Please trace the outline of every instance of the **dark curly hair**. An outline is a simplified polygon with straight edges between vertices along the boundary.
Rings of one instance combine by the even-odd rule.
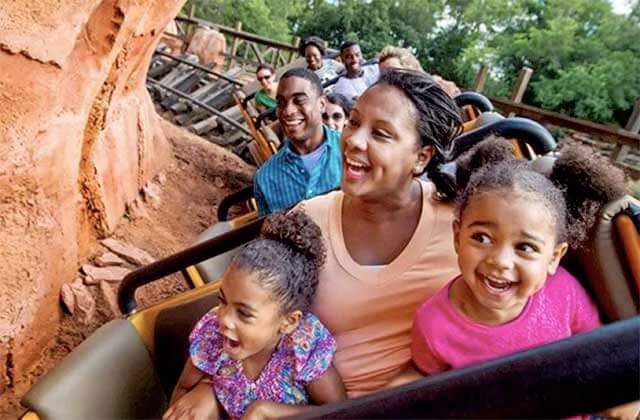
[[[280,302],[283,314],[296,310],[308,310],[317,289],[319,271],[325,263],[326,253],[320,228],[303,212],[297,211],[288,213],[275,213],[267,217],[262,227],[261,236],[243,247],[231,260],[230,266],[257,274],[259,285],[267,290]]]
[[[505,156],[507,142],[495,139],[481,142],[464,155],[465,159],[462,163],[463,173],[456,176],[461,192],[457,198],[456,209],[456,219],[460,221],[467,206],[473,196],[492,191],[499,191],[503,193],[513,192],[531,197],[531,201],[540,203],[546,207],[554,221],[557,242],[568,242],[570,249],[579,249],[587,238],[597,219],[598,212],[607,203],[624,195],[624,173],[609,162],[605,157],[598,155],[596,151],[586,146],[576,145],[565,147],[560,157],[556,160],[548,177],[533,170],[529,162]],[[468,185],[464,184],[465,176],[468,180]]]
[[[420,137],[421,147],[433,145],[436,152],[426,167],[427,174],[438,190],[439,199],[448,200],[455,198],[455,186],[451,185],[449,178],[441,173],[440,168],[447,161],[452,140],[461,132],[462,122],[459,109],[453,100],[430,75],[419,71],[404,69],[391,69],[382,73],[379,79],[373,86],[382,85],[392,86],[402,91],[414,106],[416,111],[414,115],[417,131]]]
[[[514,149],[513,145],[506,139],[498,136],[491,135],[481,141],[471,149],[459,156],[456,160],[456,184],[459,189],[467,185],[472,175],[483,167],[505,161],[515,160]]]
[[[299,55],[304,57],[307,46],[313,46],[317,48],[323,58],[326,54],[326,45],[325,41],[321,38],[317,36],[309,36],[303,40],[298,49]]]

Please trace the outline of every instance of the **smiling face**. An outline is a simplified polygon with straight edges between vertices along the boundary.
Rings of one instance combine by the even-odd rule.
[[[514,319],[521,313],[529,298],[543,287],[548,275],[554,274],[567,248],[566,243],[557,244],[555,221],[549,210],[531,194],[515,193],[511,191],[491,191],[478,193],[470,198],[459,223],[454,223],[454,239],[463,281],[456,281],[455,286],[459,292],[452,293],[452,302],[466,315],[479,322],[490,324],[500,324]]]
[[[340,55],[341,59],[345,66],[348,77],[355,77],[359,76],[361,69],[361,65],[363,57],[360,49],[359,45],[354,45],[343,50]]]
[[[342,133],[341,141],[343,156],[343,175],[341,188],[346,195],[362,197],[384,197],[395,193],[412,182],[414,173],[422,173],[433,153],[433,146],[419,146],[419,136],[416,128],[414,116],[415,108],[399,89],[382,84],[369,88],[357,102]]]
[[[259,70],[256,74],[256,78],[263,88],[265,90],[269,91],[273,86],[275,82],[275,75],[268,69],[264,68]]]
[[[342,131],[346,122],[346,116],[343,109],[340,105],[334,104],[328,101],[326,105],[325,111],[322,115],[323,119],[323,123],[332,129],[338,131]]]
[[[292,319],[290,315],[283,315],[280,310],[281,306],[279,302],[272,297],[270,292],[259,285],[256,273],[252,273],[230,266],[225,273],[220,291],[220,303],[218,309],[218,316],[220,328],[220,333],[223,337],[223,349],[231,358],[249,363],[266,364],[276,347],[282,334],[292,332]],[[294,315],[293,326],[297,322]]]
[[[278,103],[277,110],[278,118],[286,137],[292,141],[295,148],[302,154],[311,152],[321,144],[323,136],[322,125],[322,114],[325,110],[326,102],[326,97],[319,94],[309,80],[301,77],[291,76],[281,80],[279,84],[276,98]]]
[[[319,49],[315,46],[310,44],[305,49],[304,53],[305,59],[307,63],[308,68],[313,71],[318,70],[322,65],[322,55]]]

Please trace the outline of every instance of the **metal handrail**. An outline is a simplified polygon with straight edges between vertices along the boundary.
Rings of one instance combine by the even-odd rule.
[[[214,257],[242,245],[258,236],[264,219],[260,218],[233,230],[213,238],[140,268],[126,275],[121,282],[118,291],[118,305],[124,317],[133,313],[137,310],[137,302],[135,296],[135,292],[139,287]]]
[[[556,141],[546,128],[534,121],[524,118],[514,117],[499,120],[490,124],[471,130],[455,138],[450,155],[451,159],[455,158],[470,148],[479,141],[492,134],[504,137],[517,139],[523,141],[531,146],[535,153],[542,155],[555,150],[556,145]]]

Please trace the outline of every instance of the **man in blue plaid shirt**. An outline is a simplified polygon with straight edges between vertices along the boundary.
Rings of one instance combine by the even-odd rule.
[[[254,185],[254,193],[261,216],[292,207],[300,201],[325,193],[339,187],[342,174],[342,165],[339,133],[323,125],[321,115],[325,110],[326,98],[323,94],[319,78],[315,73],[303,68],[295,68],[286,72],[280,79],[276,98],[278,103],[277,115],[286,138],[281,149],[261,166],[256,173]]]

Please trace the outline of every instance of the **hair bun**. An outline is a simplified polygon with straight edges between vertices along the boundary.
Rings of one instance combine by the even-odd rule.
[[[516,159],[513,153],[513,146],[507,139],[500,137],[492,136],[482,140],[456,159],[456,183],[458,190],[463,190],[467,186],[472,174],[485,167],[494,165],[499,163]]]
[[[600,209],[606,204],[624,195],[625,176],[623,171],[615,166],[606,158],[590,147],[575,143],[563,147],[558,158],[553,165],[549,178],[564,193],[567,210],[567,226],[575,231],[573,235],[578,245],[586,239],[597,218]]]
[[[322,237],[322,232],[316,223],[302,211],[295,211],[287,213],[277,213],[267,216],[261,230],[262,238],[278,241],[290,247],[295,251],[309,258],[317,267],[321,267],[325,263],[326,251]]]

